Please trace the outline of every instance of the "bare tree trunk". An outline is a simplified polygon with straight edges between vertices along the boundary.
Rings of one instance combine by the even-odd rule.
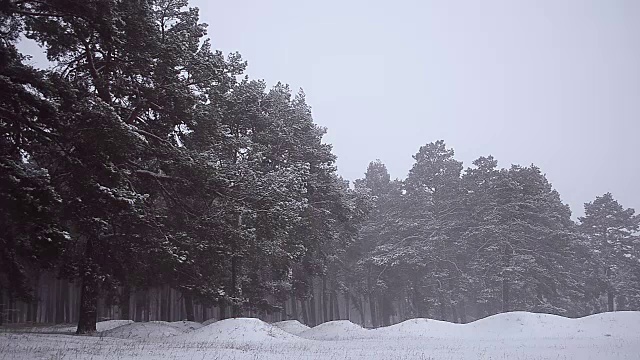
[[[5,301],[2,287],[0,285],[0,325],[1,327],[4,323],[5,313],[5,305],[4,301]]]
[[[311,297],[309,299],[309,313],[312,326],[314,326],[318,325],[317,316],[316,305],[315,296],[312,291]]]
[[[26,318],[27,322],[31,322],[33,317],[33,309],[32,302],[34,301],[32,301],[27,304],[27,311]],[[0,327],[2,324],[2,317],[1,313],[2,309],[0,308]],[[0,304],[2,301],[2,297],[0,292]]]
[[[227,303],[224,301],[219,304],[220,319],[219,320],[227,319],[228,318]]]
[[[234,299],[232,306],[232,317],[236,318],[241,316],[241,309],[239,301],[241,291],[238,282],[238,273],[240,266],[240,257],[233,255],[231,261],[232,259],[232,291],[233,291],[232,295]]]
[[[350,320],[350,305],[351,307],[350,300],[350,293],[346,292],[348,293],[345,293],[345,316],[346,320]]]
[[[372,269],[370,265],[368,269],[367,282],[367,287],[368,293],[369,303],[371,318],[372,327],[377,329],[378,325],[376,310],[376,305],[375,296],[373,293],[373,287],[371,273]]]
[[[88,334],[96,332],[97,312],[97,308],[98,294],[96,282],[92,279],[90,279],[91,275],[85,277],[82,282],[78,325],[76,333],[79,334]]]
[[[610,289],[607,293],[608,303],[608,311],[610,312],[615,311],[614,304],[614,292],[611,290]]]
[[[446,322],[447,318],[447,312],[444,298],[442,294],[440,294],[439,297],[440,318],[440,319]]]
[[[364,305],[365,300],[363,295],[358,295],[357,298],[357,303],[356,301],[357,308],[361,317],[361,324],[364,328],[366,324],[366,314],[365,303]]]
[[[506,245],[505,246],[503,252],[503,260],[502,258],[503,263],[502,286],[502,312],[506,312],[510,311],[510,286],[509,281],[504,273],[504,269],[510,265],[510,252]]]
[[[371,318],[372,327],[375,328],[379,327],[377,316],[376,302],[376,298],[374,294],[369,294],[369,303]]]
[[[626,296],[620,295],[616,297],[617,301],[616,302],[616,310],[619,311],[624,311],[629,310],[628,308]]]
[[[184,299],[185,305],[186,317],[187,321],[195,321],[195,316],[193,299],[192,295],[188,293],[184,293]]]
[[[387,326],[391,325],[391,316],[393,316],[393,305],[389,299],[386,295],[381,295],[380,298],[380,315],[382,319],[382,322],[383,326]]]
[[[334,312],[335,317],[331,317],[335,320],[340,320],[341,318],[340,313],[339,300],[336,292],[334,289],[331,294]]]
[[[241,267],[241,260],[239,256],[234,252],[234,253],[231,259],[232,275],[232,295],[234,299],[232,306],[232,316],[236,318],[241,316],[241,307],[239,302],[242,295],[241,285],[238,280]],[[237,216],[237,225],[239,232],[242,227],[242,213],[240,212]]]
[[[306,299],[302,299],[301,301],[302,311],[302,315],[303,321],[305,325],[310,325],[309,312],[307,305],[307,301]]]
[[[82,278],[79,317],[76,334],[88,334],[96,332],[98,292],[99,292],[97,279],[91,268],[91,265],[93,261],[93,247],[92,240],[88,239],[86,244],[85,253],[85,264]]]
[[[55,310],[55,324],[62,324],[64,321],[64,300],[63,302],[64,291],[62,281],[58,279],[55,279],[56,285],[56,297]]]
[[[297,302],[295,291],[292,291],[291,296],[291,304],[292,318],[296,320],[299,320],[299,318]]]
[[[333,292],[331,292],[333,291],[329,292],[327,296],[329,297],[329,315],[328,320],[331,321],[336,320],[334,311],[335,305],[335,298]]]
[[[451,304],[452,319],[453,323],[460,323],[459,318],[458,312],[456,306],[453,304]]]
[[[143,292],[142,307],[143,321],[148,322],[150,319],[150,294],[148,289],[144,289]]]
[[[460,318],[460,322],[464,324],[467,323],[466,313],[466,309],[464,300],[461,300],[458,304],[459,311],[458,311]]]
[[[326,277],[327,276],[323,275],[322,280],[322,291],[321,295],[322,307],[322,313],[323,317],[321,322],[326,322],[328,319],[328,301],[326,281]]]
[[[130,313],[130,303],[131,289],[129,285],[124,285],[123,289],[122,287],[122,292],[120,296],[119,302],[121,315],[121,319],[128,320],[131,318]]]

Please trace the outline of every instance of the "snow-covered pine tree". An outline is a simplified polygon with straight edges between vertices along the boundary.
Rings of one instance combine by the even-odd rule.
[[[25,58],[19,54],[15,46],[22,24],[8,9],[0,7],[0,28],[2,32],[0,43],[0,204],[0,226],[2,230],[0,234],[0,324],[4,318],[2,293],[18,299],[29,301],[33,299],[32,274],[42,269],[52,269],[70,237],[60,222],[60,213],[62,206],[60,195],[52,185],[50,173],[36,161],[36,156],[49,148],[58,139],[52,124],[55,120],[55,106],[46,99],[51,84],[43,73],[25,64]]]
[[[580,218],[580,229],[586,236],[589,242],[589,246],[599,264],[598,273],[603,282],[599,292],[606,294],[607,300],[607,311],[612,311],[624,308],[629,299],[637,304],[640,291],[640,285],[638,281],[640,269],[640,259],[638,250],[637,235],[640,228],[640,216],[631,208],[626,209],[614,199],[611,193],[606,193],[591,202],[585,204],[585,215]]]

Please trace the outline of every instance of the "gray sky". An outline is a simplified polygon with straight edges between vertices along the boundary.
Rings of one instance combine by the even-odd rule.
[[[394,177],[405,178],[420,145],[443,138],[467,167],[478,156],[492,154],[502,166],[534,163],[542,169],[576,215],[582,215],[582,204],[609,190],[625,206],[640,209],[640,164],[637,160],[640,107],[640,0],[460,1],[381,1],[331,0],[315,1],[285,0],[191,1],[201,9],[201,19],[209,24],[209,34],[215,47],[227,52],[238,51],[248,60],[250,77],[264,79],[271,84],[280,81],[304,88],[316,122],[330,129],[325,140],[334,146],[340,174],[350,180],[361,177],[370,161],[380,157]]]
[[[582,204],[609,190],[624,206],[640,209],[640,164],[637,160],[640,110],[640,0],[488,0],[394,1],[334,0],[313,1],[287,0],[246,0],[224,1],[191,0],[191,4],[201,9],[201,19],[208,24],[213,46],[226,52],[239,51],[249,62],[249,75],[272,84],[278,81],[289,83],[293,89],[304,88],[316,122],[330,129],[325,141],[334,145],[340,175],[350,180],[362,177],[369,161],[379,158],[386,164],[393,177],[404,178],[413,163],[412,155],[424,144],[443,138],[456,152],[456,157],[467,165],[481,155],[494,155],[501,166],[538,164],[576,215],[583,215]]]

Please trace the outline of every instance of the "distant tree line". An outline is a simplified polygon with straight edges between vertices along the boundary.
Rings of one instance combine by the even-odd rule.
[[[632,209],[624,209],[608,192],[585,205],[585,215],[574,222],[568,208],[537,166],[524,167],[515,165],[500,170],[494,157],[479,157],[466,171],[442,140],[422,147],[414,157],[415,162],[406,179],[391,181],[385,165],[378,161],[370,163],[364,179],[356,181],[356,188],[372,197],[375,206],[362,224],[356,241],[350,248],[355,255],[349,259],[349,272],[355,282],[348,284],[368,297],[373,326],[387,325],[396,317],[399,308],[409,309],[402,317],[428,317],[457,322],[465,322],[505,311],[533,311],[576,317],[605,311],[640,310],[640,243],[638,233],[640,218]]]
[[[407,179],[391,181],[383,163],[371,162],[365,177],[351,186],[337,175],[331,147],[321,142],[325,130],[314,123],[302,90],[295,94],[280,82],[272,88],[243,74],[247,65],[237,53],[226,56],[212,48],[198,14],[185,0],[0,0],[0,297],[35,303],[34,280],[46,272],[78,285],[78,333],[94,332],[100,300],[118,304],[121,318],[134,318],[129,305],[134,294],[160,288],[180,292],[186,318],[192,320],[214,306],[219,317],[284,313],[310,324],[345,317],[354,308],[375,327],[406,317],[425,316],[463,322],[500,311],[529,310],[575,316],[599,311],[640,308],[640,247],[637,236],[639,219],[632,209],[624,209],[608,193],[585,205],[585,215],[577,225],[538,167],[499,169],[493,157],[480,158],[467,171],[442,141],[423,146]],[[38,41],[53,65],[45,71],[34,68],[15,46],[22,36]],[[160,317],[176,311],[168,304],[155,306]],[[54,286],[61,299],[67,287]],[[173,292],[153,290],[174,300]],[[5,314],[4,301],[0,301],[0,314]],[[61,301],[61,309],[73,302]]]

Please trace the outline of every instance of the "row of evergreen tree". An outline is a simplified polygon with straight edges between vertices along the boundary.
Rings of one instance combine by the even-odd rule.
[[[415,162],[406,179],[391,181],[385,165],[378,161],[370,163],[364,179],[356,181],[356,188],[371,195],[374,202],[372,211],[362,224],[356,242],[350,248],[354,253],[348,271],[355,281],[348,285],[369,296],[371,313],[382,318],[372,318],[373,326],[389,324],[400,304],[409,309],[408,317],[428,317],[457,322],[465,322],[501,312],[520,310],[555,314],[574,317],[605,311],[640,309],[640,238],[638,234],[640,218],[632,209],[624,209],[609,192],[584,205],[585,215],[573,222],[569,207],[565,205],[539,168],[513,165],[508,169],[499,169],[494,157],[480,157],[466,171],[442,140],[422,147],[414,157]]]
[[[314,282],[363,307],[364,296],[375,326],[389,322],[401,307],[406,316],[427,316],[464,321],[500,311],[530,310],[572,315],[640,306],[640,251],[636,236],[639,218],[607,194],[588,204],[579,224],[572,222],[569,210],[536,166],[498,169],[494,158],[480,158],[466,172],[443,142],[430,143],[419,150],[415,164],[405,181],[391,181],[384,165],[375,161],[352,187],[337,175],[331,146],[321,143],[325,130],[314,124],[302,90],[295,95],[282,83],[270,88],[243,75],[247,65],[238,54],[225,55],[212,49],[197,9],[189,8],[186,0],[5,0],[0,3],[0,229],[0,293],[32,301],[31,279],[41,271],[53,271],[60,277],[81,283],[78,333],[95,331],[97,299],[117,296],[126,305],[132,290],[168,285],[184,294],[187,318],[193,318],[193,302],[220,307],[221,316],[240,316],[246,311],[270,313],[280,311],[283,300],[314,306]],[[47,71],[33,68],[15,46],[22,36],[35,40],[44,48],[52,65]],[[603,295],[609,300],[604,310],[599,304]]]
[[[270,312],[279,309],[266,300],[267,295],[283,296],[291,291],[292,278],[317,274],[325,257],[355,235],[354,221],[361,216],[357,196],[336,173],[331,147],[321,142],[325,130],[314,124],[302,90],[294,97],[287,86],[279,84],[268,90],[264,82],[242,77],[246,64],[238,53],[226,56],[212,49],[197,9],[189,8],[186,0],[97,0],[82,2],[69,0],[25,1],[10,0],[0,2],[0,72],[1,184],[0,290],[29,300],[31,272],[53,269],[62,277],[80,280],[82,288],[78,333],[95,331],[97,299],[121,288],[125,298],[131,289],[167,284],[181,291],[186,299],[221,304],[230,316],[238,316],[245,307]],[[41,44],[53,65],[48,71],[31,68],[15,46],[23,35]]]

